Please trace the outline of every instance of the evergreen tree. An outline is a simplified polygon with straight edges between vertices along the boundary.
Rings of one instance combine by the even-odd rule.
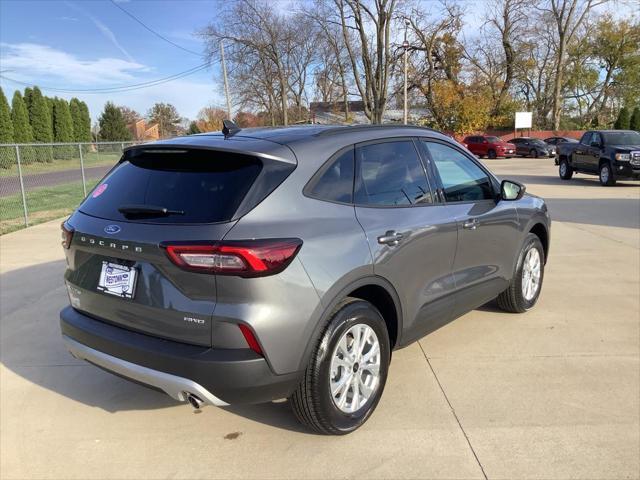
[[[9,105],[1,87],[0,89],[0,143],[13,143],[14,139],[13,130],[13,126],[11,120],[11,114]],[[11,168],[15,161],[14,159],[15,151],[13,147],[0,147],[0,168]]]
[[[81,141],[88,142],[92,141],[91,128],[91,119],[88,107],[86,103],[81,101],[80,103],[81,119],[82,126],[81,135]]]
[[[14,133],[14,141],[21,144],[34,142],[33,134],[31,126],[29,122],[29,117],[27,109],[20,91],[15,91],[12,100],[12,121]],[[36,160],[35,151],[33,146],[20,147],[21,163],[26,164],[32,163]]]
[[[624,130],[630,128],[630,116],[629,111],[626,107],[622,107],[616,120],[614,124],[614,129],[620,129]]]
[[[132,136],[131,133],[127,127],[121,111],[113,102],[106,102],[104,110],[99,119],[99,123],[100,131],[99,135],[100,141],[126,141],[130,140]]]
[[[52,124],[47,103],[38,87],[34,87],[30,97],[29,114],[30,122],[33,132],[34,140],[39,143],[51,143],[53,140]],[[38,154],[38,161],[43,162],[49,162],[53,159],[51,147],[36,147]]]
[[[629,128],[632,130],[639,131],[640,133],[640,106],[636,106],[633,111],[633,113],[631,117],[630,124]]]
[[[11,111],[9,105],[2,88],[0,88],[0,143],[13,143],[14,141],[13,126],[11,120]]]
[[[190,121],[189,127],[187,131],[187,135],[190,135],[202,133],[199,128],[196,121],[192,121],[191,123]]]
[[[29,87],[25,88],[25,90],[23,100],[28,112],[30,109],[33,93],[33,89]]]
[[[53,99],[54,108],[53,110],[54,114],[54,141],[57,143],[69,143],[73,142],[73,123],[68,104],[66,100],[59,98]],[[67,159],[72,158],[75,150],[73,146],[56,146],[54,149],[55,158]]]

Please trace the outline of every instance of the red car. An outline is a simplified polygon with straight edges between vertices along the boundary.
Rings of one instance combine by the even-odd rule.
[[[515,155],[515,145],[510,143],[505,142],[494,136],[468,136],[462,141],[472,153],[482,158],[486,156],[489,158],[494,158],[503,157],[510,158]]]

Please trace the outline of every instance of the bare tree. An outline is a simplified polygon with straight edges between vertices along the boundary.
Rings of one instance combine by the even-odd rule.
[[[549,0],[547,5],[540,9],[549,14],[555,27],[557,36],[557,46],[555,62],[555,80],[553,88],[552,122],[554,130],[558,130],[560,126],[561,112],[563,104],[563,84],[566,65],[567,50],[569,43],[573,40],[576,33],[594,7],[607,3],[608,0]]]
[[[364,112],[372,123],[381,123],[387,103],[390,72],[392,66],[391,37],[391,28],[394,21],[394,15],[398,0],[333,0],[336,7],[344,41],[348,54],[355,84],[364,104]]]

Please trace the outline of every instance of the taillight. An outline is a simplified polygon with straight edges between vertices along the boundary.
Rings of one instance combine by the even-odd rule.
[[[261,356],[264,356],[261,348],[251,328],[244,324],[239,324],[239,327],[250,349]]]
[[[61,225],[62,235],[61,233],[62,240],[61,245],[62,243],[63,248],[68,249],[70,248],[71,242],[73,237],[74,229],[66,224],[64,221]]]
[[[172,262],[183,269],[204,273],[227,275],[235,275],[245,277],[255,277],[272,275],[283,271],[295,257],[302,244],[301,239],[271,239],[263,240],[232,241],[212,244],[195,244],[173,243],[162,244]]]

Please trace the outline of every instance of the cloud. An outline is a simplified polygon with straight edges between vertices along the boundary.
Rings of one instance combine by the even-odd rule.
[[[133,75],[149,71],[148,67],[139,63],[116,58],[99,58],[95,60],[83,60],[69,53],[55,49],[49,46],[35,43],[20,43],[16,44],[0,43],[1,51],[0,62],[3,70],[12,70],[10,77],[23,81],[29,81],[36,78],[43,83],[47,79],[55,83],[60,81],[67,85],[76,86],[81,85],[85,88],[98,87],[102,85],[112,86],[116,84],[129,83],[137,78]]]
[[[88,17],[94,24],[103,35],[131,62],[136,62],[136,61],[125,48],[121,45],[113,31],[105,24],[87,11],[83,8],[78,5],[71,2],[65,2],[66,5]]]

